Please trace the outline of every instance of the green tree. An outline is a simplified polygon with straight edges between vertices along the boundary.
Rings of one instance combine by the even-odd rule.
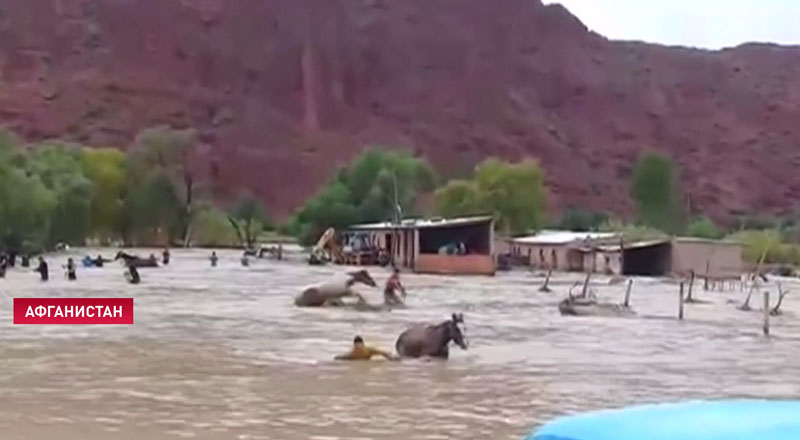
[[[721,238],[722,234],[713,222],[708,217],[702,217],[704,218],[697,219],[690,224],[688,228],[688,236],[694,237],[712,239],[716,239]]]
[[[308,245],[316,241],[326,228],[331,227],[339,229],[360,221],[359,210],[352,202],[352,197],[348,186],[341,182],[335,182],[310,200],[305,206],[292,220],[290,230],[298,239],[301,244]]]
[[[123,188],[118,231],[126,244],[152,243],[158,238],[165,238],[171,243],[173,237],[181,236],[179,218],[183,210],[179,193],[172,179],[163,168],[152,169],[141,152],[133,151],[125,155],[125,170],[126,180]]]
[[[486,212],[487,208],[484,204],[485,199],[482,196],[480,190],[475,182],[463,180],[452,180],[435,191],[434,196],[436,208],[438,214],[446,217],[452,217],[477,214]]]
[[[673,162],[667,157],[655,152],[646,152],[640,156],[635,166],[632,184],[631,193],[636,205],[638,218],[642,224],[660,229],[669,233],[678,233],[681,228],[681,206],[679,194],[677,190],[675,172]]]
[[[471,182],[459,181],[449,183],[436,193],[436,204],[440,214],[449,216],[485,212],[494,213],[497,220],[498,229],[508,234],[524,233],[531,229],[539,229],[543,223],[547,197],[543,174],[537,162],[531,159],[511,164],[492,157],[478,165]]]
[[[119,231],[126,179],[125,154],[119,150],[111,148],[85,148],[80,151],[84,176],[93,184],[94,190],[91,202],[91,231],[94,236],[106,239],[110,239]]]
[[[259,234],[264,228],[267,222],[267,217],[266,212],[262,203],[250,195],[242,195],[229,212],[227,217],[237,236],[241,245],[248,249],[254,248]]]
[[[349,167],[342,169],[328,186],[323,189],[304,206],[292,219],[290,229],[302,244],[310,244],[328,227],[341,228],[354,223],[391,220],[398,215],[414,214],[418,194],[432,190],[435,186],[436,175],[425,161],[407,154],[374,149],[370,149],[358,156]]]
[[[348,186],[353,203],[359,209],[360,221],[378,221],[392,219],[396,213],[397,205],[402,209],[413,211],[417,196],[420,192],[431,191],[435,186],[435,175],[427,163],[420,159],[403,153],[371,149],[361,154],[340,178]]]
[[[49,234],[50,224],[57,201],[55,194],[46,187],[38,176],[28,174],[25,170],[12,167],[0,160],[0,247],[6,247],[29,251],[40,250],[45,246]]]
[[[91,204],[94,188],[93,184],[84,176],[78,147],[73,145],[51,142],[34,146],[32,155],[28,161],[28,173],[39,177],[41,181],[55,196],[55,204],[49,224],[47,244],[51,245],[61,242],[72,244],[84,244],[89,233],[91,221]]]
[[[177,213],[177,230],[178,236],[184,244],[188,244],[188,240],[191,230],[191,224],[195,213],[194,208],[198,200],[197,194],[199,182],[192,161],[192,155],[197,144],[197,136],[195,131],[190,129],[182,130],[177,130],[162,126],[144,130],[137,137],[136,143],[141,148],[143,162],[156,172],[160,173],[170,179],[175,190],[177,205],[179,209]]]

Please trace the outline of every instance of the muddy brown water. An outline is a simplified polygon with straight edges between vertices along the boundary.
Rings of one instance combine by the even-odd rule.
[[[143,284],[136,286],[126,284],[116,263],[101,269],[79,269],[77,283],[66,282],[59,268],[67,254],[50,255],[51,282],[42,284],[33,273],[14,268],[0,284],[0,436],[5,439],[351,439],[522,439],[532,428],[554,416],[607,407],[700,398],[753,397],[782,398],[800,396],[797,362],[800,354],[800,300],[787,296],[784,315],[772,319],[772,337],[761,335],[761,313],[739,311],[727,301],[742,301],[743,292],[695,292],[711,304],[687,305],[685,322],[677,322],[677,284],[660,280],[636,279],[631,303],[641,317],[625,319],[560,317],[556,305],[578,275],[553,275],[551,294],[536,291],[543,280],[525,271],[503,273],[494,278],[402,275],[409,292],[408,309],[382,313],[294,308],[291,297],[303,286],[347,270],[340,267],[310,267],[297,261],[258,260],[247,268],[240,266],[237,252],[220,251],[220,267],[210,268],[205,250],[175,250],[170,267],[142,270]],[[466,352],[454,347],[449,362],[424,361],[341,363],[330,359],[350,346],[353,335],[360,334],[371,344],[392,349],[397,335],[410,323],[445,320],[453,312],[464,312],[470,346]],[[77,297],[106,296],[135,297],[135,324],[131,326],[13,326],[12,297]],[[601,298],[621,302],[625,284],[607,285],[607,278],[597,278],[593,287]],[[380,284],[389,274],[380,268],[370,270]],[[380,299],[379,289],[360,288],[374,300]],[[785,281],[786,286],[800,293],[800,286]],[[762,300],[754,297],[753,308],[759,308]]]

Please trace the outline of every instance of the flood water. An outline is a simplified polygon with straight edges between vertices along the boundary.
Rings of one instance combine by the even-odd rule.
[[[409,292],[408,309],[377,313],[330,309],[298,309],[291,298],[304,286],[347,270],[341,267],[310,267],[298,261],[257,260],[248,269],[239,265],[239,252],[220,251],[220,266],[211,269],[207,250],[174,251],[169,267],[142,270],[142,285],[127,285],[116,262],[100,269],[79,269],[77,282],[66,282],[59,268],[67,254],[50,255],[51,282],[41,283],[36,275],[16,267],[0,283],[0,439],[328,439],[520,439],[538,424],[556,416],[584,410],[696,398],[753,397],[779,398],[800,396],[797,362],[800,351],[800,300],[788,295],[782,316],[772,319],[772,337],[761,335],[762,313],[740,311],[727,301],[742,301],[742,291],[694,292],[711,304],[686,305],[686,321],[677,321],[677,284],[653,279],[636,279],[631,300],[638,318],[573,318],[560,316],[556,305],[579,275],[557,276],[551,282],[552,294],[536,291],[543,279],[524,271],[498,274],[495,278],[402,275]],[[348,349],[357,333],[370,344],[392,350],[397,336],[410,323],[443,321],[454,312],[464,312],[470,346],[467,352],[453,346],[450,361],[334,362],[331,357]],[[130,326],[13,326],[12,297],[62,297],[135,297],[135,324]],[[621,302],[625,287],[600,276],[592,284],[600,298]],[[369,269],[380,285],[389,274],[383,268]],[[380,299],[379,289],[359,288],[374,300]],[[760,296],[751,303],[755,310],[761,306]],[[783,284],[800,293],[800,285]]]

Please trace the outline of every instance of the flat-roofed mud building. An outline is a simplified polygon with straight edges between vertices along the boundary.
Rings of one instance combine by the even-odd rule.
[[[494,221],[492,216],[478,216],[461,218],[405,219],[398,224],[389,222],[353,225],[345,233],[366,235],[371,243],[389,253],[398,267],[404,267],[419,273],[450,274],[472,274],[493,275],[495,271],[494,246]]]

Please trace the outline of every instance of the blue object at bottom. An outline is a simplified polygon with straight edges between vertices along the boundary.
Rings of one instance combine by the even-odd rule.
[[[707,401],[639,406],[624,409],[593,412],[557,419],[545,425],[530,435],[526,440],[800,440],[800,401],[733,400],[729,401]]]

